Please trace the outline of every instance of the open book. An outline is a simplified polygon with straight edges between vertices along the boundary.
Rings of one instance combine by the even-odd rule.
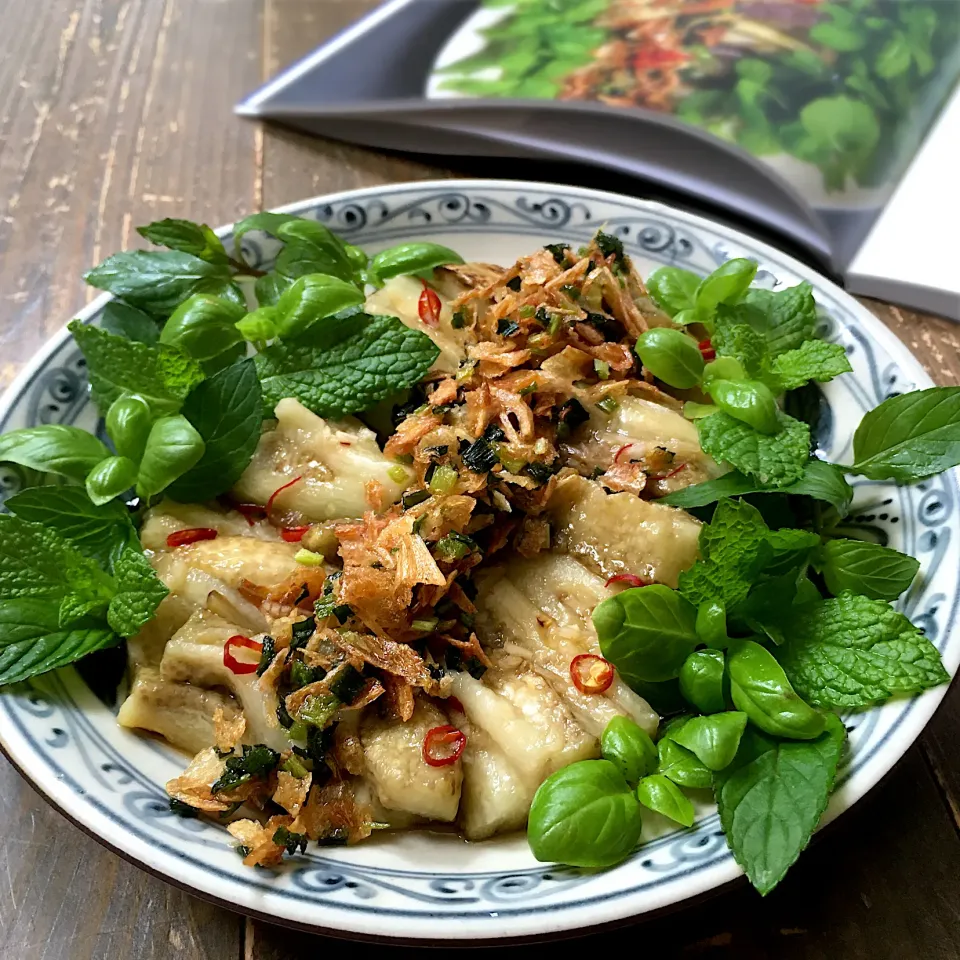
[[[237,107],[241,115],[268,118],[323,136],[400,151],[453,155],[559,158],[615,169],[719,205],[801,244],[852,292],[884,298],[960,320],[960,6],[956,0],[407,0],[391,0],[273,80]]]

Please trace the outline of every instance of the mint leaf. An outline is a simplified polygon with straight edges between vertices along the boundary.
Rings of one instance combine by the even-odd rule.
[[[276,235],[286,243],[277,258],[275,268],[278,273],[295,279],[310,274],[325,274],[344,280],[359,281],[358,271],[348,255],[346,246],[340,238],[319,222],[296,218],[276,228]]]
[[[896,600],[912,583],[920,567],[919,560],[875,543],[854,540],[838,539],[827,542],[821,549],[817,568],[822,574],[829,590],[836,595],[848,590],[874,599]]]
[[[752,584],[769,558],[769,552],[763,549],[769,531],[758,510],[744,501],[721,500],[710,523],[701,529],[699,540],[700,557],[690,569],[680,574],[678,591],[695,606],[711,602],[718,602],[729,608],[745,599]]]
[[[864,416],[854,435],[853,448],[855,464],[850,470],[876,480],[891,480],[901,483],[909,483],[932,476],[960,463],[960,387],[935,387],[889,398]]]
[[[845,479],[843,468],[811,457],[805,465],[803,474],[800,479],[783,488],[770,488],[738,471],[733,471],[716,479],[689,486],[661,498],[657,502],[686,509],[705,506],[724,497],[732,497],[760,493],[783,493],[795,495],[804,495],[832,504],[842,516],[847,513],[853,496],[853,489]]]
[[[160,327],[154,319],[142,311],[116,300],[112,300],[106,304],[100,316],[100,327],[109,333],[131,340],[147,344],[155,344],[159,339]]]
[[[888,699],[893,694],[913,694],[948,681],[949,677],[933,644],[906,618],[885,602],[848,593],[805,608],[784,625],[786,643],[776,653],[798,694],[814,705],[844,709],[863,707]]]
[[[718,356],[733,357],[739,361],[750,378],[759,379],[764,372],[768,351],[766,339],[763,334],[744,323],[727,323],[719,322],[711,338],[711,343]]]
[[[818,382],[827,382],[835,377],[853,370],[843,346],[819,340],[809,340],[796,349],[781,354],[774,359],[771,365],[771,371],[782,390],[793,390],[812,380]]]
[[[166,495],[184,502],[196,502],[214,498],[232,487],[249,464],[259,442],[263,417],[263,405],[260,385],[254,360],[247,359],[223,370],[197,386],[186,399],[181,412],[203,438],[206,447],[198,463],[167,488]]]
[[[0,685],[15,683],[74,662],[94,651],[118,645],[121,638],[104,625],[79,625],[64,629],[59,626],[57,608],[46,601],[28,598],[0,600]]]
[[[845,730],[838,717],[827,716],[827,730],[814,740],[778,742],[754,733],[744,737],[736,759],[728,768],[714,774],[715,794],[722,826],[734,857],[757,890],[764,896],[774,888],[807,845],[825,809],[834,784],[845,740]]]
[[[757,289],[749,290],[740,305],[734,308],[737,316],[763,334],[766,339],[768,349],[772,357],[800,347],[805,341],[814,339],[817,322],[816,305],[810,283],[805,281],[795,286],[776,292]]]
[[[398,318],[357,314],[343,323],[329,324],[337,317],[316,323],[304,336],[272,345],[255,358],[266,404],[271,409],[283,398],[294,397],[319,416],[338,417],[361,411],[394,392],[413,385],[427,373],[440,352],[426,334],[407,328]],[[351,332],[346,334],[346,322]]]
[[[117,592],[110,601],[107,613],[107,620],[111,628],[122,637],[132,637],[152,618],[160,602],[170,593],[157,576],[152,566],[140,548],[139,542],[133,537],[133,543],[119,555],[114,566],[114,575],[117,581]]]
[[[0,462],[11,462],[39,471],[59,474],[82,482],[88,472],[100,462],[111,455],[109,449],[96,437],[87,431],[69,425],[50,424],[37,427],[21,428],[0,436]]]
[[[810,455],[810,430],[808,425],[783,413],[779,413],[781,431],[775,435],[762,434],[746,424],[721,411],[698,420],[697,425],[702,449],[716,460],[726,462],[744,473],[754,477],[766,486],[784,487],[800,479]]]
[[[26,489],[7,500],[5,506],[21,519],[53,529],[84,554],[106,569],[110,569],[114,558],[134,534],[127,510],[123,505],[114,501],[95,507],[83,489],[74,487],[36,487]]]
[[[204,288],[206,280],[229,284],[231,275],[228,265],[210,263],[190,254],[177,251],[158,252],[146,251],[130,251],[116,254],[85,274],[84,278],[90,285],[109,292],[151,315],[163,320],[186,298]]]
[[[176,413],[190,390],[204,378],[200,364],[171,347],[160,344],[153,346],[124,339],[93,326],[74,320],[68,326],[86,359],[94,399],[104,416],[112,403],[124,393],[137,393],[148,402],[154,415],[159,416]]]
[[[152,243],[189,254],[211,263],[224,264],[229,263],[229,257],[222,243],[209,226],[181,219],[168,218],[137,228],[137,232]]]

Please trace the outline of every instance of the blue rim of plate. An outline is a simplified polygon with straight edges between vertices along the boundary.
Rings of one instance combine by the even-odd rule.
[[[145,845],[155,853],[146,868],[198,893],[278,922],[354,934],[428,939],[527,936],[618,920],[705,892],[739,874],[724,843],[715,813],[698,822],[692,831],[677,831],[644,844],[626,867],[639,867],[646,879],[603,892],[549,903],[551,893],[595,885],[597,875],[541,865],[509,870],[454,871],[412,870],[352,863],[333,856],[310,854],[302,866],[288,871],[296,886],[287,889],[258,871],[222,870],[201,856],[210,841],[204,837],[196,855],[162,840],[142,825],[151,820],[168,820],[181,844],[202,840],[169,813],[162,788],[138,770],[100,734],[76,699],[85,688],[71,669],[0,697],[0,713],[21,741],[11,745],[5,728],[0,743],[21,772],[31,768],[23,760],[42,758],[42,772],[25,773],[42,795],[95,836],[135,862],[144,862],[131,847]],[[307,200],[281,209],[314,216],[348,238],[368,245],[437,234],[509,234],[531,238],[524,246],[561,238],[585,241],[600,226],[621,236],[631,252],[649,261],[707,270],[733,253],[757,258],[768,286],[786,277],[814,281],[827,333],[843,341],[857,364],[859,377],[847,376],[845,401],[867,410],[892,392],[930,384],[929,378],[895,337],[846,294],[790,258],[746,236],[659,204],[579,188],[506,181],[437,181],[374,188]],[[880,534],[903,518],[900,548],[925,557],[934,577],[956,545],[957,474],[953,472],[919,486],[900,490],[866,482],[858,485],[858,502],[879,488],[901,499],[897,506],[860,515],[862,522]],[[881,723],[877,709],[847,721],[867,743],[844,769],[828,819],[847,808],[888,771],[918,734],[944,694],[945,688],[896,704],[893,722]],[[0,400],[0,431],[7,429],[12,414],[32,389],[31,416],[44,422],[73,422],[85,411],[82,361],[65,330],[51,341]],[[82,736],[103,755],[102,771],[120,786],[138,784],[142,789],[121,815],[79,783],[55,754]],[[954,584],[952,596],[919,583],[905,598],[904,611],[929,631],[954,673],[960,652],[952,638],[960,592]],[[255,264],[269,258],[269,238],[244,237],[245,253]],[[263,910],[260,894],[271,902],[308,908],[296,917]],[[33,728],[59,710],[64,720],[45,741]],[[255,895],[228,898],[206,877]],[[80,315],[85,322],[95,318],[109,298],[101,296]],[[95,813],[119,832],[110,838],[90,823]],[[229,839],[221,828],[204,824],[199,829],[227,846]],[[376,902],[386,892],[417,906],[397,907]],[[692,879],[700,880],[667,896],[643,896]],[[623,208],[620,216],[593,217],[596,206]],[[169,862],[198,870],[196,878],[178,877]],[[38,381],[55,359],[53,384],[38,389]],[[11,493],[9,476],[0,478],[0,498]],[[665,867],[655,859],[666,850],[673,860]],[[823,446],[831,444],[829,416]]]

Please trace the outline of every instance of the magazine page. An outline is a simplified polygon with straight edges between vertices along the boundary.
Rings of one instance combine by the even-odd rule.
[[[239,112],[274,117],[320,133],[421,152],[544,153],[610,166],[708,197],[793,235],[842,271],[849,265],[960,78],[960,4],[947,0],[502,0],[394,0],[251,97]],[[323,120],[339,115],[350,124],[350,134]],[[376,120],[389,123],[389,140],[380,140]],[[411,132],[424,126],[437,132],[427,137]],[[677,129],[694,137],[684,142]]]

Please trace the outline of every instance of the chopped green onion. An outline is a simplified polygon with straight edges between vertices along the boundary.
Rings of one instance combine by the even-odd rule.
[[[308,728],[306,724],[300,721],[295,721],[289,728],[287,732],[288,738],[292,740],[306,740],[308,735]]]
[[[439,622],[439,618],[435,617],[427,619],[417,619],[412,621],[411,628],[415,631],[423,633],[429,633],[435,630]]]
[[[302,565],[311,566],[322,566],[325,561],[324,555],[302,548],[295,553],[294,558],[295,562]]]
[[[470,378],[473,374],[477,366],[477,361],[473,360],[465,360],[460,363],[456,377],[459,382]]]
[[[535,316],[536,310],[532,305],[523,305],[518,312],[518,315],[523,319],[529,319]]]
[[[594,359],[594,368],[597,375],[600,380],[605,380],[609,379],[610,373],[610,364],[602,360]]]
[[[307,697],[297,712],[298,720],[322,729],[328,725],[341,706],[341,702],[335,695],[329,694],[327,695],[312,695]]]
[[[527,386],[520,389],[519,394],[521,397],[536,393],[539,384],[535,381]]]
[[[402,504],[404,509],[409,509],[422,503],[429,499],[431,495],[430,491],[426,490],[419,490],[406,493],[402,496]]]
[[[462,329],[465,325],[466,319],[463,310],[459,310],[454,312],[451,319],[451,325],[453,329]]]
[[[306,664],[299,660],[294,660],[290,666],[290,681],[293,689],[299,689],[313,682],[318,679],[315,670]]]
[[[516,458],[506,455],[501,451],[499,455],[499,461],[510,474],[519,474],[522,469],[526,466],[526,461],[521,458]]]
[[[400,484],[406,482],[409,478],[409,474],[405,467],[399,464],[395,464],[388,469],[388,476],[396,483]]]
[[[431,492],[435,494],[448,494],[453,490],[456,485],[458,478],[457,472],[451,467],[446,465],[438,465],[433,472],[428,485]]]
[[[605,413],[611,414],[618,409],[619,405],[618,401],[613,396],[607,396],[597,402],[597,407]]]
[[[309,772],[296,756],[291,756],[281,765],[280,769],[300,779],[306,777]]]
[[[571,300],[578,301],[580,297],[580,290],[576,287],[572,285],[565,285],[560,288],[560,292],[570,298]]]
[[[436,543],[435,550],[439,558],[452,562],[463,558],[478,547],[476,542],[471,538],[462,534],[451,532]]]

